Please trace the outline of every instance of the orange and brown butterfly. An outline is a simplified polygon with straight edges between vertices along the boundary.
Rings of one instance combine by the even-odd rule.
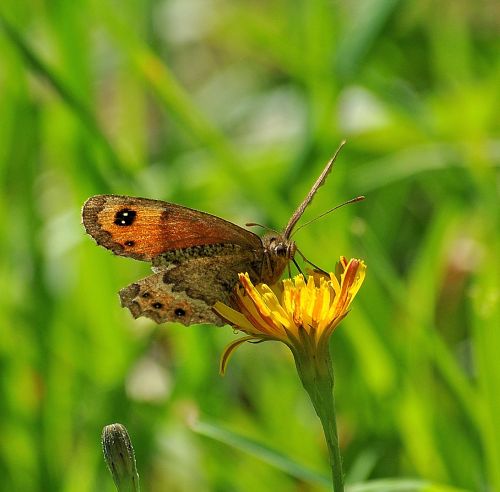
[[[212,309],[216,301],[229,302],[240,272],[248,272],[253,282],[275,283],[296,253],[296,246],[291,237],[292,231],[318,189],[325,181],[342,146],[344,141],[314,184],[307,196],[294,213],[282,233],[268,233],[262,238],[250,231],[213,215],[164,201],[115,195],[97,195],[89,198],[83,206],[82,217],[85,228],[98,244],[110,250],[115,254],[153,263],[153,274],[126,287],[119,292],[122,305],[130,310],[134,317],[146,316],[158,323],[176,321],[188,325],[199,323],[225,324]]]

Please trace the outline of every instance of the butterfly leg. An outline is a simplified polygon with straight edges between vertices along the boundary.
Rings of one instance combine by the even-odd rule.
[[[315,269],[321,272],[326,275],[328,275],[328,272],[319,267],[309,260],[302,254],[300,250],[297,249],[297,251],[303,260],[310,265],[314,267],[314,269]],[[300,269],[294,259],[295,266],[296,265],[300,272]]]

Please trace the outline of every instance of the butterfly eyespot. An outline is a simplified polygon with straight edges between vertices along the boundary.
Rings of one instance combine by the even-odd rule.
[[[163,306],[163,304],[159,302],[156,302],[152,304],[152,307],[155,309],[161,309]]]
[[[132,225],[135,220],[137,213],[133,210],[126,208],[119,210],[115,215],[115,217],[114,224],[120,226],[128,226]]]
[[[135,241],[129,240],[130,241],[126,241],[125,244],[124,242],[125,246],[131,247],[135,245]]]
[[[174,313],[177,317],[181,317],[185,316],[186,312],[185,310],[181,308],[176,308],[178,309],[175,309]]]

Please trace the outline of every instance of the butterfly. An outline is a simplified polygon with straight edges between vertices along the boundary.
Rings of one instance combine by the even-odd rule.
[[[135,318],[142,316],[148,317],[158,323],[174,321],[187,325],[202,323],[209,323],[221,326],[225,323],[211,308],[218,301],[229,303],[240,272],[247,272],[254,283],[262,282],[272,284],[278,281],[289,262],[293,260],[298,248],[290,236],[298,221],[329,173],[338,154],[345,142],[342,143],[291,218],[282,233],[270,232],[260,237],[249,230],[213,215],[175,204],[157,200],[116,195],[98,195],[90,197],[83,206],[82,217],[85,229],[99,245],[112,251],[115,255],[124,256],[152,263],[154,273],[120,290],[119,294],[122,306],[127,307]]]

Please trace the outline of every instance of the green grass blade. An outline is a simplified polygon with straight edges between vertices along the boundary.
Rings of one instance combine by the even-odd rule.
[[[259,443],[214,424],[201,421],[192,424],[192,429],[197,433],[225,444],[245,453],[247,453],[296,478],[309,483],[327,486],[331,486],[331,480],[327,477],[304,467],[282,454]]]

